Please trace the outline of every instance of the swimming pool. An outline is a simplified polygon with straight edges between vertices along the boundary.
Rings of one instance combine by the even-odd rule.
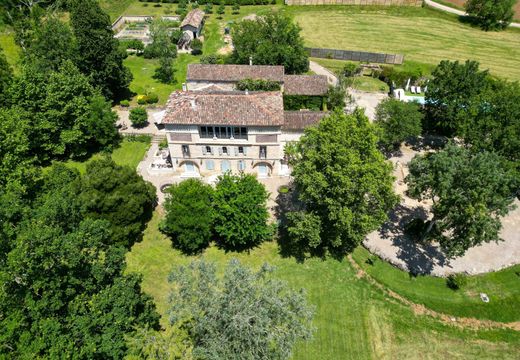
[[[407,102],[413,102],[411,101],[417,102],[422,105],[426,104],[425,103],[425,97],[423,96],[405,96],[404,100]]]

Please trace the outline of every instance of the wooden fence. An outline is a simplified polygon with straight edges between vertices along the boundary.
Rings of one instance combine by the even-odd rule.
[[[416,6],[418,7],[422,5],[422,0],[285,0],[285,5],[360,5],[373,6],[371,5],[380,6]]]
[[[376,53],[357,51],[330,49],[318,48],[306,48],[307,51],[310,57],[334,59],[337,60],[342,60],[374,63],[391,64],[395,64],[399,65],[403,63],[404,59],[404,55],[398,54],[392,54]]]

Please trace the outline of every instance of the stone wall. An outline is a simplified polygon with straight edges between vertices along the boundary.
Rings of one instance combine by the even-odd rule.
[[[404,59],[404,55],[398,54],[393,54],[375,53],[359,51],[343,50],[318,48],[306,48],[307,51],[310,57],[352,61],[366,62],[373,63],[394,64],[399,65],[403,63]]]
[[[285,5],[365,5],[370,6],[374,5],[379,6],[416,6],[418,7],[422,5],[422,0],[285,0]]]

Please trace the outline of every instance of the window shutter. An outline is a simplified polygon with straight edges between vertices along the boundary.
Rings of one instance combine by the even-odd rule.
[[[247,148],[245,145],[243,148],[243,155],[246,156],[247,154]]]
[[[202,154],[205,155],[206,155],[207,151],[206,153],[206,146],[202,146]]]
[[[219,155],[222,155],[223,152],[222,147],[219,147]]]
[[[236,147],[238,146],[234,147],[234,152],[235,156],[238,156],[239,152],[238,151],[238,147]]]

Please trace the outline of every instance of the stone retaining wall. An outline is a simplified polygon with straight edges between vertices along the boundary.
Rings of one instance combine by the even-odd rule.
[[[339,60],[356,61],[373,63],[394,64],[399,65],[404,62],[404,55],[400,54],[393,54],[375,53],[359,51],[344,50],[317,48],[306,48],[307,51],[310,57],[321,58],[325,58]]]

